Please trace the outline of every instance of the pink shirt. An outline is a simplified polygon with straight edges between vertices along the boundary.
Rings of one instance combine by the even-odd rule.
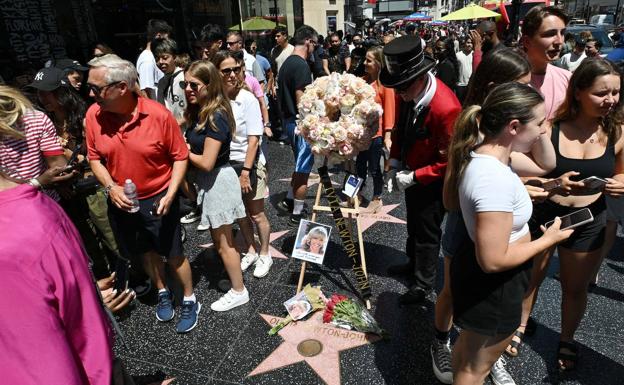
[[[264,97],[264,91],[263,91],[261,86],[256,78],[247,74],[245,76],[245,81],[247,85],[255,96],[258,98]]]
[[[569,80],[571,76],[571,72],[548,63],[545,74],[541,75],[531,74],[531,85],[536,89],[540,90],[545,100],[547,119],[553,119],[559,107],[565,99]]]
[[[110,385],[112,366],[111,336],[107,319],[97,296],[96,290],[88,268],[88,259],[82,246],[78,232],[60,207],[51,198],[26,184],[0,192],[0,267],[0,314],[0,363],[2,375],[2,383],[26,385],[53,384],[73,384]]]

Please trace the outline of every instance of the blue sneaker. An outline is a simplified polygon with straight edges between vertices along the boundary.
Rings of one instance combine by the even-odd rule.
[[[201,309],[201,304],[197,301],[183,301],[180,318],[176,326],[176,333],[186,333],[192,330],[197,325],[198,319],[198,315]]]
[[[158,302],[156,310],[156,317],[159,321],[164,322],[170,321],[174,317],[175,313],[173,306],[172,297],[170,291],[166,291],[158,294]]]

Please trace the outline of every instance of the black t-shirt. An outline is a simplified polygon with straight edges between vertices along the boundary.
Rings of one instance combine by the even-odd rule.
[[[205,126],[198,130],[196,130],[197,126],[196,124],[190,127],[186,132],[186,137],[191,148],[191,152],[197,155],[203,155],[205,141],[207,137],[220,141],[221,144],[214,168],[221,167],[229,163],[230,153],[231,132],[226,120],[220,112],[215,115],[215,123],[217,131],[214,130]]]
[[[294,118],[297,114],[297,110],[296,91],[304,89],[312,80],[312,75],[308,63],[301,57],[297,55],[290,55],[284,62],[280,69],[278,77],[278,97],[284,118]]]

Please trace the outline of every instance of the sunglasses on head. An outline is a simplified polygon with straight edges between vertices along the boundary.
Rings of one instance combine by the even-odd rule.
[[[242,66],[235,66],[237,67],[233,67],[222,69],[221,72],[223,75],[228,76],[233,72],[238,75],[241,71]]]
[[[190,81],[180,81],[179,84],[180,88],[184,89],[184,90],[188,87],[190,87],[192,91],[196,92],[204,85],[199,83]]]

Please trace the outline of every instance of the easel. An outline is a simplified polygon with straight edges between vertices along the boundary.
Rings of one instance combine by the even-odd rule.
[[[359,199],[357,195],[353,198],[354,204],[354,208],[341,208],[344,218],[350,222],[355,219],[359,249],[361,260],[361,265],[365,275],[368,278],[363,240],[359,217],[360,211]],[[323,186],[321,182],[319,182],[317,190],[311,218],[312,223],[316,220],[317,213],[324,212],[331,212],[331,208],[325,205],[321,205],[321,197]],[[307,266],[307,261],[302,261],[301,268],[296,293],[298,293],[302,290],[304,278]],[[366,304],[367,310],[371,308],[370,300],[366,300]],[[325,158],[324,165],[327,165],[327,158]],[[352,226],[349,226],[349,231],[352,232]]]

